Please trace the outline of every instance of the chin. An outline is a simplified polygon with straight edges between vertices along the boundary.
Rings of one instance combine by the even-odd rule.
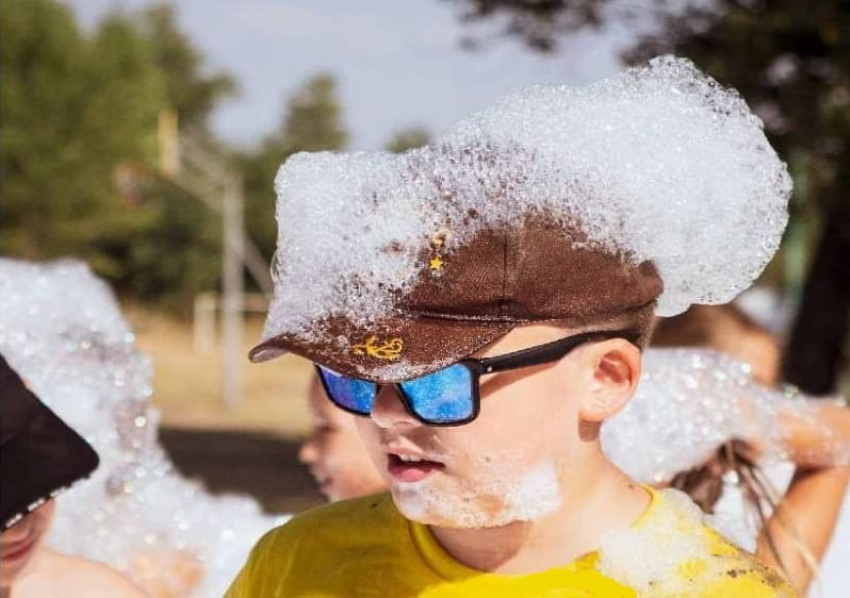
[[[477,483],[470,482],[455,488],[446,488],[436,484],[393,484],[392,494],[395,505],[405,517],[423,524],[449,528],[475,529],[501,527],[518,522],[532,522],[542,519],[558,510],[563,503],[561,491],[553,467],[544,465],[533,469],[513,480],[500,479],[496,481]]]

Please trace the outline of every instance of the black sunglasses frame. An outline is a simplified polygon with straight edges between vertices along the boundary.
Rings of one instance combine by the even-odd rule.
[[[447,367],[461,365],[467,368],[471,374],[470,383],[471,389],[472,411],[469,417],[462,420],[447,422],[436,422],[428,420],[415,412],[403,387],[404,382],[392,383],[399,398],[409,415],[427,426],[449,427],[465,425],[476,419],[480,412],[480,377],[484,375],[550,363],[559,360],[576,348],[588,342],[616,338],[622,338],[638,347],[639,332],[632,330],[619,330],[617,331],[596,331],[577,334],[544,344],[501,355],[483,359],[465,358]],[[319,379],[326,395],[336,407],[360,417],[368,417],[371,412],[363,413],[340,404],[334,399],[322,372],[322,366],[314,364]],[[358,379],[357,380],[374,385],[373,405],[382,385],[374,382]],[[424,376],[435,375],[436,371]]]

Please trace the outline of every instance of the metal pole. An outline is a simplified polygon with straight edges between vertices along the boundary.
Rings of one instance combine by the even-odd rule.
[[[242,365],[245,358],[243,354],[243,296],[244,290],[243,265],[241,257],[244,253],[243,205],[242,184],[241,177],[230,175],[225,177],[222,209],[224,241],[223,246],[223,291],[222,320],[223,398],[227,408],[233,408],[241,402],[243,385],[242,380]]]
[[[209,353],[213,351],[215,346],[216,332],[216,296],[212,293],[205,292],[197,295],[194,300],[193,335],[193,344],[195,352],[202,353]]]

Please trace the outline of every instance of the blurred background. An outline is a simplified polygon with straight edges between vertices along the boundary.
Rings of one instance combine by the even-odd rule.
[[[296,510],[322,501],[294,456],[309,424],[304,396],[311,371],[307,363],[290,356],[266,365],[248,365],[245,355],[259,337],[271,283],[268,272],[276,241],[273,178],[279,165],[297,151],[404,149],[420,146],[456,120],[509,92],[534,83],[583,83],[668,51],[689,58],[724,84],[737,88],[764,122],[770,140],[788,164],[795,183],[790,223],[782,248],[742,307],[784,341],[784,378],[817,395],[847,388],[847,329],[850,288],[850,6],[846,1],[766,0],[419,0],[415,2],[318,0],[188,0],[166,3],[137,0],[2,0],[0,18],[0,255],[37,260],[71,256],[83,259],[112,284],[156,370],[154,401],[163,413],[162,440],[181,469],[206,480],[213,489],[249,490],[272,510]]]

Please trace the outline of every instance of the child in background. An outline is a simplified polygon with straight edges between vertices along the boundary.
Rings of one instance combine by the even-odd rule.
[[[679,315],[667,318],[659,318],[654,329],[651,344],[656,347],[700,347],[713,349],[749,364],[752,369],[752,377],[761,384],[768,386],[774,386],[780,382],[781,347],[774,336],[760,326],[734,304],[723,305],[696,305]]]
[[[331,501],[350,499],[386,491],[386,485],[376,470],[356,428],[354,416],[335,407],[328,399],[317,376],[312,376],[307,395],[307,399],[311,417],[311,431],[298,453],[299,460],[308,467],[320,490]]]
[[[345,501],[304,513],[263,537],[227,594],[231,597],[318,595],[327,596],[790,596],[782,578],[705,526],[698,510],[683,494],[637,485],[607,460],[600,447],[600,426],[628,403],[640,377],[642,353],[654,312],[677,313],[693,302],[725,302],[750,283],[771,256],[784,226],[790,185],[785,168],[770,149],[758,123],[740,99],[701,74],[690,63],[668,57],[585,89],[533,88],[469,119],[433,145],[403,154],[296,154],[283,166],[277,178],[279,235],[276,287],[263,342],[251,356],[264,361],[289,350],[314,362],[331,401],[358,416],[358,428],[391,494]],[[725,227],[705,224],[734,214]]]
[[[0,597],[5,598],[144,598],[144,594],[120,574],[101,564],[55,552],[43,546],[43,541],[51,526],[56,506],[56,496],[90,475],[98,465],[98,458],[93,449],[51,411],[28,389],[4,358],[0,356],[0,455],[0,487],[0,531]]]
[[[672,485],[689,493],[705,511],[733,519],[742,519],[753,509],[767,509],[758,530],[757,555],[765,562],[784,571],[801,595],[805,595],[823,558],[829,574],[821,579],[816,596],[826,597],[842,595],[848,581],[844,568],[832,565],[838,556],[847,552],[838,546],[849,543],[844,531],[839,538],[831,540],[839,518],[843,517],[845,528],[850,517],[850,502],[845,497],[850,479],[850,464],[840,454],[831,459],[821,457],[833,446],[850,444],[850,409],[841,402],[810,399],[807,414],[788,414],[777,419],[776,426],[786,439],[787,457],[796,467],[788,467],[789,461],[768,467],[766,480],[756,464],[763,440],[756,438],[736,438],[720,446],[711,460],[680,473],[670,481]],[[661,319],[657,324],[651,342],[658,347],[704,347],[717,350],[749,365],[753,380],[768,386],[778,384],[782,354],[777,339],[733,305],[718,306],[695,306],[679,316]],[[734,475],[735,483],[724,483],[724,473],[737,470],[744,475]],[[763,480],[774,487],[754,485],[755,480]]]

